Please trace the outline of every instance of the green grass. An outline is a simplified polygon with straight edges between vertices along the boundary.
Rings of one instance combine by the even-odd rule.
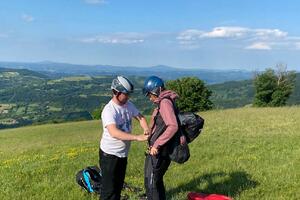
[[[175,200],[184,200],[189,191],[195,191],[209,193],[218,193],[228,195],[236,199],[289,199],[300,199],[299,189],[300,183],[300,107],[286,107],[282,108],[249,108],[211,111],[200,114],[206,119],[205,129],[202,134],[190,145],[191,157],[189,161],[182,165],[172,164],[164,177],[167,191],[167,199]],[[4,130],[0,131],[0,199],[98,199],[97,195],[90,195],[81,190],[75,182],[75,173],[88,165],[94,165],[98,163],[98,146],[102,128],[100,121],[88,121],[71,123],[46,125]],[[127,170],[126,182],[134,186],[143,188],[143,168],[145,144],[134,142],[132,144]],[[123,191],[133,199],[137,199],[138,194],[130,191]],[[141,132],[135,122],[134,132]]]

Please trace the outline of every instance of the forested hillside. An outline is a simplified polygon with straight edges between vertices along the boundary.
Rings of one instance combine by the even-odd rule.
[[[254,89],[253,80],[246,80],[242,81],[234,81],[226,82],[221,84],[217,84],[209,85],[209,89],[213,92],[212,95],[211,99],[213,103],[215,108],[233,108],[246,106],[253,103],[252,102],[254,97],[255,92]],[[296,83],[295,88],[287,103],[289,105],[299,105],[300,103],[300,74],[298,73],[296,77]]]
[[[111,97],[110,86],[113,76],[85,76],[67,77],[59,79],[51,79],[41,74],[27,70],[1,69],[0,74],[0,128],[15,127],[30,124],[53,122],[71,121],[78,120],[87,120],[92,119],[91,113],[97,108],[106,103]],[[145,102],[146,98],[140,95],[141,87],[136,87],[136,93],[132,95],[132,99],[142,111],[148,113],[151,109],[151,104]],[[143,78],[139,77],[130,77],[137,86],[141,86],[143,82]]]
[[[56,123],[65,121],[88,120],[92,119],[94,113],[100,112],[101,106],[108,102],[111,97],[110,85],[114,76],[70,76],[59,78],[52,78],[40,73],[23,69],[12,69],[0,68],[0,128],[6,128],[22,126],[28,124],[51,123]],[[254,93],[254,89],[252,80],[246,80],[244,81],[233,81],[220,84],[210,85],[208,87],[212,92],[211,100],[214,104],[213,107],[217,109],[242,107],[252,103]],[[132,76],[129,78],[134,82],[135,88],[135,92],[131,97],[132,101],[136,104],[143,114],[149,114],[154,106],[141,93],[144,77]],[[298,73],[297,77],[296,88],[288,102],[289,105],[300,104],[300,77]]]
[[[247,80],[243,81],[232,81],[219,84],[210,85],[209,88],[213,92],[211,98],[215,108],[231,108],[242,107],[246,105],[251,104],[254,96],[254,90],[253,81],[251,80]]]

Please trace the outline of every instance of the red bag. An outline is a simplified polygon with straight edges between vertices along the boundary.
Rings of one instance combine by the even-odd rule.
[[[188,192],[187,198],[188,196],[188,200],[232,200],[232,199],[226,196],[217,194],[206,194],[202,193],[190,192],[189,194]]]

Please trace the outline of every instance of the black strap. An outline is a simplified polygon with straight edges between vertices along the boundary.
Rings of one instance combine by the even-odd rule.
[[[181,135],[183,134],[182,131],[180,127],[180,122],[178,116],[179,110],[178,110],[176,105],[173,99],[172,100],[169,96],[167,97],[163,97],[159,103],[157,107],[158,109],[156,116],[154,116],[154,124],[156,124],[157,117],[160,111],[159,112],[160,108],[160,104],[163,99],[167,99],[171,101],[173,106],[174,113],[176,117],[176,120],[178,125],[178,129]],[[150,141],[154,135],[151,135],[148,139],[148,144],[150,147]],[[156,139],[161,135],[156,135],[157,138]],[[174,137],[177,133],[173,136]]]

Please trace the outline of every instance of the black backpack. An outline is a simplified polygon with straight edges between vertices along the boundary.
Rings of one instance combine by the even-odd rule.
[[[202,117],[195,113],[191,112],[179,112],[177,115],[179,123],[179,125],[183,135],[185,135],[187,142],[188,143],[192,142],[196,137],[198,137],[202,130],[204,125],[204,120]]]
[[[170,100],[173,104],[174,109],[181,134],[182,134],[186,137],[187,143],[188,143],[192,142],[195,138],[199,136],[203,128],[204,124],[204,120],[202,117],[195,113],[191,112],[180,112],[176,105],[176,104],[171,98],[167,97],[165,97],[165,98]],[[160,107],[161,106],[157,107],[160,108]]]
[[[170,159],[175,162],[181,164],[185,162],[189,159],[190,155],[190,153],[189,148],[187,144],[183,144],[183,146],[180,142],[180,138],[183,134],[186,138],[187,143],[189,143],[193,141],[196,137],[198,137],[201,132],[204,125],[204,119],[197,114],[192,112],[180,112],[176,106],[175,102],[170,98],[167,97],[173,104],[174,109],[176,116],[179,129],[177,132],[173,137],[168,143],[168,151]]]
[[[102,185],[102,179],[101,170],[99,167],[95,166],[89,166],[77,172],[76,177],[76,182],[84,189],[88,192],[90,193],[94,193],[100,194]]]

